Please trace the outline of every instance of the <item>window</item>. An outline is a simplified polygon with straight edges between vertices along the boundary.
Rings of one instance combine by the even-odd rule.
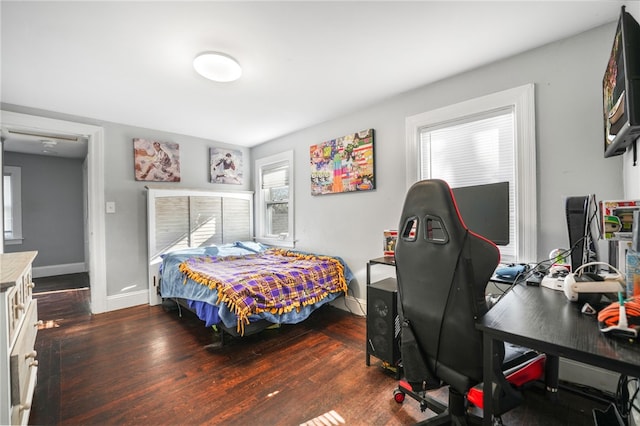
[[[257,199],[256,206],[257,229],[256,240],[263,243],[289,247],[294,247],[293,216],[293,151],[287,152],[256,160],[256,195]]]
[[[22,241],[22,227],[21,204],[21,167],[5,166],[3,174],[3,206],[4,224],[3,222],[5,244],[20,244]]]
[[[535,149],[533,85],[527,85],[407,118],[407,185],[423,179],[437,178],[447,181],[452,188],[508,181],[510,186],[510,245],[500,247],[503,262],[523,262],[536,260],[536,206]]]

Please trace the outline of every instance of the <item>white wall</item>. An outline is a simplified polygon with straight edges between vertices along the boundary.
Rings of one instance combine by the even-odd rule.
[[[624,160],[623,170],[624,174],[624,195],[623,199],[636,200],[640,199],[640,160],[638,160],[638,164],[634,166],[633,163],[633,156],[631,146],[623,156]],[[640,143],[639,139],[636,143]]]
[[[256,159],[293,148],[296,167],[295,194],[296,203],[295,232],[298,248],[343,257],[356,275],[358,283],[352,289],[354,297],[365,299],[365,267],[367,260],[382,256],[382,230],[397,227],[405,193],[405,117],[506,89],[530,83],[536,84],[536,107],[538,214],[538,258],[545,258],[552,248],[569,246],[563,205],[566,196],[595,193],[599,200],[622,197],[622,157],[604,159],[602,149],[602,106],[601,83],[615,31],[615,22],[576,36],[531,51],[397,96],[373,106],[252,148],[252,157]],[[376,191],[312,197],[310,193],[309,146],[330,139],[366,128],[375,128]]]
[[[631,146],[623,156],[624,195],[622,199],[640,199],[640,160],[637,166],[633,166],[633,156]],[[640,1],[637,1],[631,2],[627,5],[627,11],[635,17],[636,21],[640,22]],[[640,138],[639,140],[636,142],[640,142]]]

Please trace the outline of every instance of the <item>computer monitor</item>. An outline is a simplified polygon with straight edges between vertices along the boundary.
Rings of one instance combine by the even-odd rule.
[[[498,183],[452,188],[453,193],[461,216],[467,228],[498,245],[508,245],[510,241],[509,236],[510,225],[509,220],[509,182],[500,182]]]
[[[570,248],[571,250],[571,267],[573,272],[582,265],[589,262],[597,262],[599,258],[597,243],[597,238],[599,238],[597,206],[594,194],[593,195],[567,197],[565,207]],[[597,272],[597,265],[589,268],[583,269],[587,272]]]

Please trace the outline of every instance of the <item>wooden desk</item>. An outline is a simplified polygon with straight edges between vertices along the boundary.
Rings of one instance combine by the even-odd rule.
[[[596,317],[580,313],[581,304],[567,301],[564,293],[541,287],[533,287],[520,284],[513,287],[477,324],[477,328],[483,332],[484,340],[484,424],[491,424],[491,386],[494,381],[494,371],[500,371],[497,358],[493,358],[494,346],[506,341],[546,353],[557,363],[557,357],[564,357],[633,377],[640,377],[640,343],[607,336],[599,331]]]

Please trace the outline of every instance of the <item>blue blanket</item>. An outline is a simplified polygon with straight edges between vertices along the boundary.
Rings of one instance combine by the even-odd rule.
[[[249,242],[238,242],[231,244],[200,248],[186,249],[164,254],[161,270],[161,294],[163,298],[178,298],[187,299],[190,306],[205,323],[209,326],[222,322],[227,328],[236,327],[238,320],[236,314],[232,312],[226,304],[218,304],[218,293],[186,277],[179,269],[179,265],[186,260],[195,256],[239,256],[259,253],[265,251],[267,247],[257,243]],[[273,323],[286,323],[291,324],[303,321],[317,308],[339,297],[342,293],[334,293],[316,303],[283,314],[274,314],[266,312],[248,317],[251,322],[263,319]],[[350,283],[354,276],[342,259],[337,258],[343,264],[346,282]]]

